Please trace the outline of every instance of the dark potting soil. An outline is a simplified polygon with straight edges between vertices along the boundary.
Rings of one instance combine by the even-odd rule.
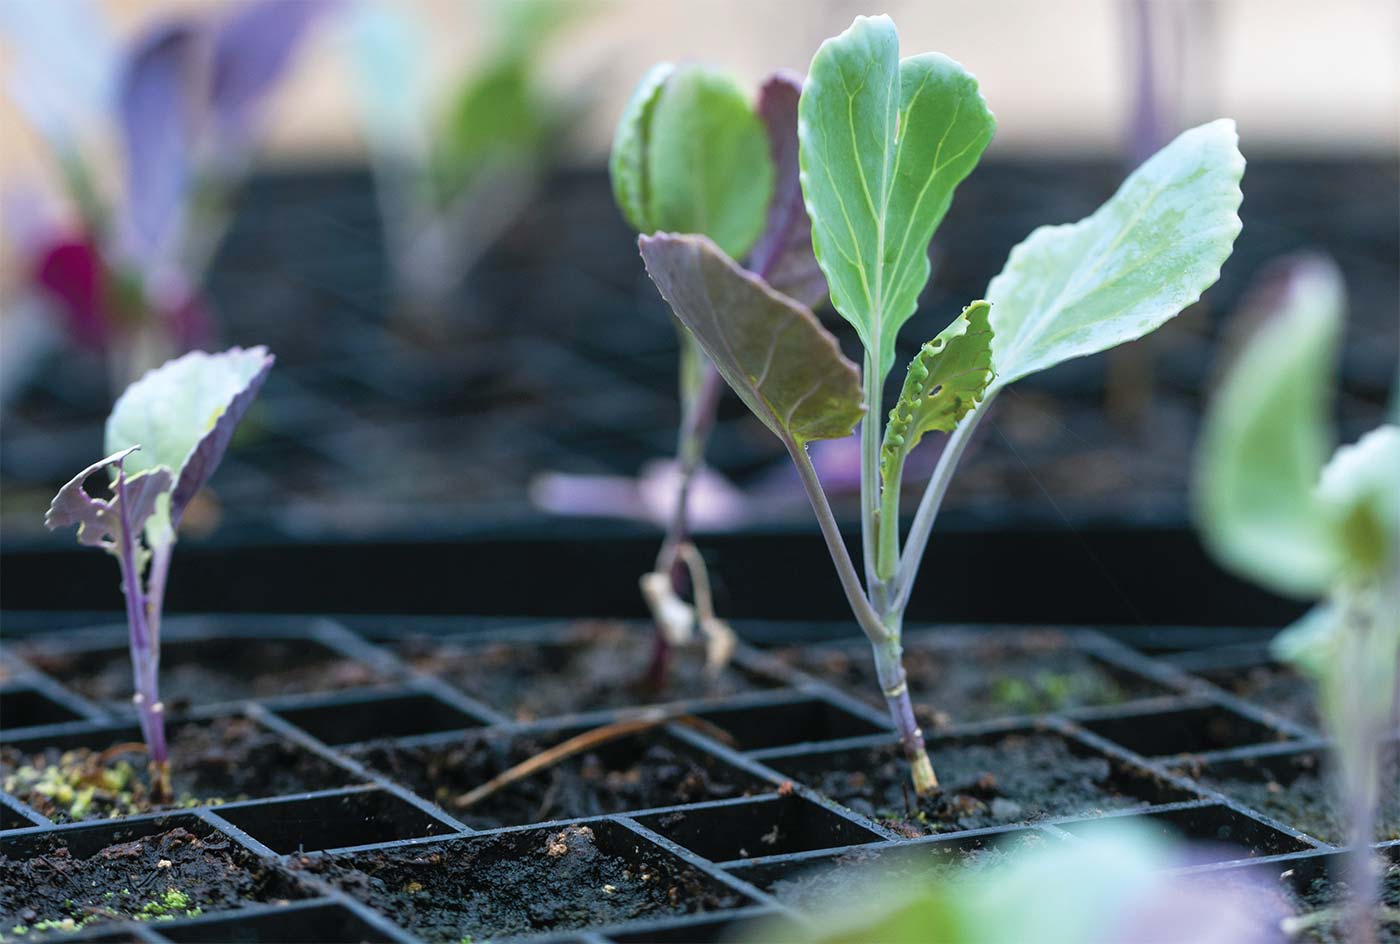
[[[794,773],[804,783],[909,838],[935,833],[1027,823],[1051,817],[1087,815],[1148,805],[1145,801],[1124,791],[1120,776],[1107,757],[1075,755],[1064,739],[1054,734],[1013,734],[992,742],[930,747],[930,753],[942,789],[922,799],[914,795],[901,749],[894,745],[873,748],[858,762],[832,763],[817,771]]]
[[[855,901],[871,888],[907,888],[921,882],[945,882],[951,880],[972,880],[1003,863],[1014,853],[1040,846],[1049,841],[1043,833],[1027,831],[999,843],[976,848],[962,846],[953,841],[890,851],[855,850],[824,864],[765,885],[765,889],[784,904],[799,910],[817,910],[843,900]]]
[[[761,783],[704,753],[690,750],[663,735],[643,734],[615,741],[568,759],[506,787],[467,809],[455,803],[456,798],[563,739],[560,735],[547,739],[531,736],[503,737],[471,732],[448,744],[400,746],[391,743],[369,744],[356,753],[360,761],[434,801],[470,827],[484,829],[637,810],[734,797],[761,791]]]
[[[1337,905],[1348,898],[1347,884],[1322,876],[1313,880],[1297,898],[1298,912],[1304,915]],[[1310,944],[1348,944],[1345,925],[1336,921],[1307,929],[1295,939]],[[1381,906],[1400,912],[1400,864],[1391,863],[1381,878],[1379,891]],[[1379,922],[1377,944],[1400,944],[1400,920],[1392,919]]]
[[[1291,720],[1317,728],[1320,722],[1312,686],[1302,677],[1287,666],[1275,662],[1244,667],[1203,671],[1197,674],[1245,700],[1261,706]]]
[[[734,907],[740,897],[691,867],[650,854],[640,846],[637,855],[624,857],[601,848],[590,826],[569,826],[560,831],[499,834],[452,845],[431,844],[358,854],[305,859],[300,863],[381,912],[425,941],[453,944],[470,939],[564,930],[631,920]]]
[[[195,642],[169,641],[162,648],[160,679],[161,697],[174,713],[188,707],[289,694],[313,693],[367,685],[383,680],[372,668],[317,643],[295,640],[214,638]],[[129,653],[119,648],[66,652],[32,648],[21,652],[25,659],[88,699],[129,708],[133,691],[133,678]]]
[[[904,664],[920,724],[938,729],[949,725],[1093,706],[1105,706],[1168,693],[1166,689],[1146,679],[1112,667],[1075,647],[1060,633],[1049,631],[1018,635],[1015,640],[979,639],[965,646],[942,647],[917,639],[905,643]],[[802,648],[787,650],[780,654],[789,663],[881,709],[885,707],[868,645],[833,648]]]
[[[19,940],[30,932],[67,931],[116,920],[163,921],[218,910],[236,909],[247,903],[277,901],[303,896],[287,877],[259,863],[256,858],[217,833],[176,828],[156,835],[108,846],[87,857],[75,857],[58,836],[48,837],[51,848],[31,858],[0,858],[0,941]]]
[[[1215,773],[1209,768],[1183,771],[1245,806],[1255,809],[1302,832],[1333,845],[1345,844],[1347,840],[1345,817],[1335,794],[1335,785],[1320,766],[1326,760],[1310,753],[1291,757],[1269,759],[1270,766],[1244,772],[1232,764],[1226,772]],[[1400,840],[1400,762],[1392,753],[1384,769],[1374,841]]]
[[[104,750],[47,748],[30,754],[12,746],[0,746],[0,772],[5,790],[55,822],[101,819],[196,805],[287,794],[346,785],[350,778],[338,767],[246,718],[232,717],[171,725],[167,732],[174,798],[165,804],[153,801],[144,746],[134,743],[116,743]]]
[[[520,720],[533,720],[581,712],[635,706],[641,704],[725,696],[776,685],[731,664],[714,677],[705,672],[703,652],[697,647],[673,649],[669,681],[660,692],[642,684],[652,657],[652,634],[620,623],[591,621],[575,624],[560,642],[447,642],[414,638],[399,645],[398,655],[419,670],[438,676],[472,696]]]

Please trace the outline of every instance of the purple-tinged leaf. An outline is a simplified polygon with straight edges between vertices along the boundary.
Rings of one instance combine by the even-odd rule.
[[[121,238],[132,261],[143,268],[154,264],[169,247],[182,218],[191,184],[193,155],[205,92],[207,37],[196,21],[172,20],[153,27],[136,40],[128,52],[118,80],[118,107],[126,170],[125,226]]]
[[[836,340],[809,311],[730,259],[706,236],[663,233],[638,239],[648,272],[679,321],[689,330],[730,386],[769,429],[792,448],[810,441],[848,436],[865,413],[859,371],[841,352]]]
[[[141,448],[138,444],[108,456],[85,469],[61,488],[53,500],[45,516],[45,525],[50,531],[77,525],[77,538],[81,544],[115,551],[122,532],[121,496],[117,494],[108,499],[95,499],[83,487],[86,480],[101,469],[112,465],[120,472],[127,457]],[[127,518],[134,532],[138,532],[156,511],[157,499],[172,488],[172,475],[168,468],[158,467],[126,478],[123,491],[128,505]]]
[[[772,74],[759,89],[757,112],[766,129],[775,172],[774,191],[763,233],[750,252],[749,267],[779,291],[813,309],[827,298],[827,284],[812,249],[811,224],[804,201],[800,179],[798,127],[798,106],[802,89],[802,78],[794,72],[781,70]]]
[[[299,48],[316,19],[333,4],[329,0],[257,0],[241,4],[218,28],[215,36],[210,95],[211,117],[220,140],[236,145],[247,135],[266,96],[289,71]]]
[[[275,359],[261,346],[249,349],[235,348],[217,354],[195,351],[166,363],[127,388],[115,405],[106,425],[106,442],[113,451],[138,442],[144,449],[134,461],[138,471],[162,465],[175,471],[176,483],[167,509],[159,509],[151,524],[156,533],[177,528],[184,508],[217,468],[236,428],[259,391]]]
[[[672,460],[657,460],[644,464],[638,477],[609,476],[544,473],[533,479],[530,488],[531,500],[541,509],[557,514],[576,516],[607,517],[650,522],[665,528],[673,516],[682,477],[679,464]],[[702,466],[695,472],[688,498],[688,526],[696,533],[736,527],[750,519],[753,509],[745,493],[717,472]]]
[[[6,90],[37,130],[63,159],[75,160],[87,133],[101,126],[110,103],[116,57],[101,10],[90,0],[16,0],[0,3],[0,35],[7,47]]]

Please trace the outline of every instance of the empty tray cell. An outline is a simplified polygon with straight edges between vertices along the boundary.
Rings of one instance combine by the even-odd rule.
[[[639,822],[680,845],[708,859],[718,862],[800,852],[877,841],[884,838],[863,826],[818,804],[796,796],[788,796],[714,805],[660,813],[640,818]]]
[[[889,887],[909,887],[915,883],[975,880],[1019,850],[1039,848],[1057,840],[1036,829],[1014,829],[894,846],[840,850],[828,854],[731,867],[730,872],[769,893],[784,904],[799,910],[817,910],[877,883]]]
[[[1156,757],[1200,753],[1285,740],[1286,735],[1267,725],[1223,707],[1209,705],[1162,711],[1127,714],[1082,721],[1083,727],[1145,757]]]
[[[1181,772],[1218,791],[1237,803],[1329,844],[1342,845],[1347,843],[1346,820],[1337,796],[1337,788],[1329,774],[1330,759],[1324,753],[1308,750],[1265,754],[1202,764],[1184,764]],[[1391,742],[1382,759],[1382,777],[1374,841],[1400,840],[1400,750]]]
[[[1291,667],[1262,655],[1256,660],[1198,670],[1194,673],[1243,699],[1293,721],[1316,728],[1320,725],[1313,685]]]
[[[386,680],[378,670],[315,639],[250,636],[212,635],[206,638],[166,639],[161,646],[160,684],[162,697],[173,710],[257,698],[318,692],[368,685]],[[130,711],[133,681],[129,651],[124,641],[115,641],[113,645],[86,649],[56,648],[37,643],[21,651],[24,658],[73,690],[94,701]]]
[[[144,746],[138,727],[94,725],[56,737],[43,736],[0,741],[0,780],[5,790],[47,818],[60,822],[125,816],[167,809],[277,796],[347,786],[351,779],[348,770],[243,715],[173,723],[167,729],[174,797],[170,803],[153,803]]]
[[[476,728],[483,724],[482,720],[430,694],[403,694],[348,698],[321,705],[277,709],[277,714],[328,745],[341,745],[397,737]]]
[[[81,720],[85,717],[69,706],[53,699],[39,691],[28,687],[10,687],[0,692],[0,726],[7,730]]]
[[[913,633],[904,643],[904,662],[912,698],[921,724],[930,729],[959,724],[1097,706],[1107,706],[1174,693],[1160,683],[1096,656],[1062,632],[1045,630],[1024,632],[950,633]],[[802,647],[779,654],[793,666],[834,685],[884,711],[885,707],[868,643],[854,642],[835,645]]]
[[[6,830],[32,827],[38,825],[5,802],[0,800],[0,830]]]
[[[616,944],[717,944],[741,939],[739,929],[772,913],[754,909],[748,911],[714,917],[700,916],[657,925],[648,925],[632,931],[615,931],[608,933],[607,940]]]
[[[616,822],[602,820],[564,827],[513,831],[482,836],[299,859],[298,867],[315,873],[430,944],[457,944],[465,938],[476,940],[567,931],[620,924],[628,921],[736,908],[750,903],[742,893]]]
[[[500,730],[467,732],[459,739],[431,739],[431,743],[362,745],[353,755],[364,764],[436,804],[471,828],[484,829],[656,808],[731,798],[761,792],[771,786],[713,753],[658,729],[598,744],[510,784],[468,807],[462,804],[463,795],[580,732],[571,727],[523,734]]]
[[[371,790],[324,796],[285,799],[218,809],[218,815],[280,854],[340,848],[453,833],[458,830],[390,792]]]
[[[930,740],[929,754],[943,789],[923,799],[915,795],[904,753],[897,743],[884,742],[868,747],[813,751],[765,760],[765,764],[789,775],[833,799],[907,837],[1029,823],[1051,817],[1064,817],[1196,798],[1147,771],[1055,732],[1020,729],[987,735]]]
[[[733,662],[715,677],[703,670],[703,651],[691,646],[675,650],[668,681],[662,690],[647,690],[643,684],[654,646],[652,629],[613,622],[581,622],[552,630],[517,636],[509,641],[411,639],[399,645],[398,655],[416,668],[440,678],[517,720],[526,721],[605,709],[632,707],[640,704],[720,697],[777,686],[778,681]]]
[[[108,824],[0,838],[0,925],[12,931],[71,930],[123,920],[166,920],[240,908],[255,903],[306,897],[298,882],[277,868],[262,861],[196,817],[176,815],[120,824]]]
[[[1075,835],[1087,838],[1128,825],[1146,830],[1167,839],[1188,839],[1206,845],[1196,850],[1194,861],[1201,863],[1267,856],[1305,851],[1314,848],[1301,840],[1223,805],[1209,804],[1150,812],[1134,815],[1056,824]]]
[[[768,748],[841,739],[885,732],[888,728],[820,698],[804,698],[762,705],[728,707],[694,713],[725,732],[733,739],[732,746],[739,750],[750,751]]]
[[[325,902],[305,902],[279,907],[275,911],[175,923],[159,927],[161,936],[175,944],[224,944],[235,941],[251,944],[283,944],[294,941],[300,944],[340,944],[351,941],[366,944],[380,944],[396,940],[343,905]]]

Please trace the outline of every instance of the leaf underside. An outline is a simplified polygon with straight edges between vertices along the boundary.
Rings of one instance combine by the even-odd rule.
[[[833,306],[853,325],[884,376],[892,366],[897,330],[911,317],[930,272],[927,250],[933,233],[949,207],[955,187],[970,173],[993,136],[995,123],[979,93],[976,80],[952,60],[934,53],[898,60],[898,34],[888,16],[858,17],[847,31],[823,44],[812,62],[799,111],[801,181],[811,219],[815,254],[826,276]]]
[[[1216,280],[1242,226],[1237,214],[1242,198],[1240,183],[1245,168],[1233,122],[1221,119],[1187,131],[1132,173],[1114,196],[1090,216],[1074,224],[1038,228],[1012,251],[1004,269],[990,284],[987,297],[994,307],[996,388],[1071,358],[1093,354],[1149,333],[1195,301]]]
[[[692,334],[730,386],[768,428],[793,448],[814,440],[848,437],[865,413],[858,369],[841,353],[834,337],[822,327],[810,310],[777,292],[729,258],[706,236],[662,233],[638,240],[647,270],[677,318]]]
[[[886,488],[899,477],[905,459],[926,433],[935,431],[949,433],[980,402],[993,377],[991,345],[993,333],[989,323],[990,305],[983,300],[971,303],[940,335],[925,344],[910,363],[900,395],[889,415],[881,451],[881,478]]]

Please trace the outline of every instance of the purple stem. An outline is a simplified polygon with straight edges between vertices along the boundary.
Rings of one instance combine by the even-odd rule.
[[[158,652],[150,631],[146,597],[141,585],[140,572],[127,498],[124,467],[119,464],[116,489],[121,525],[121,531],[118,557],[122,576],[129,628],[129,638],[136,693],[134,699],[151,762],[162,767],[167,761],[163,708],[159,702],[156,670]]]

